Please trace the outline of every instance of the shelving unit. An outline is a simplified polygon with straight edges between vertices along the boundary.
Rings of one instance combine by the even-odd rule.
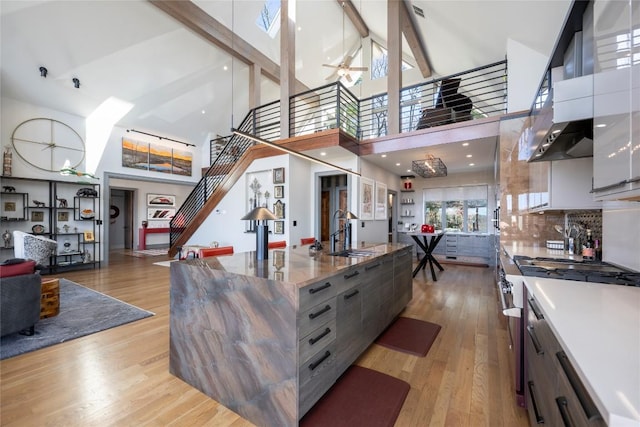
[[[0,225],[3,233],[17,230],[46,237],[58,242],[57,254],[51,257],[44,273],[52,273],[81,268],[100,268],[101,252],[100,238],[102,221],[99,216],[100,198],[100,185],[81,182],[46,180],[2,176],[3,190],[8,186],[13,187],[16,191],[1,191],[0,196],[0,206],[2,210]],[[14,249],[12,245],[0,249],[0,259],[13,258]],[[81,188],[92,189],[86,193],[93,193],[98,195],[86,197],[77,193]],[[7,203],[15,203],[7,206],[16,210],[6,211]],[[89,210],[93,214],[86,214]]]

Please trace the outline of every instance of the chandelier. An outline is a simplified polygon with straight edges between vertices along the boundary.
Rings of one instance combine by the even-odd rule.
[[[412,169],[415,173],[424,178],[428,178],[441,177],[447,176],[447,167],[440,158],[435,157],[432,155],[427,155],[426,159],[422,160],[416,160],[412,161]]]

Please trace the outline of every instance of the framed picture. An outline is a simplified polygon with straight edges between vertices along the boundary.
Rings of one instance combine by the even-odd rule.
[[[153,194],[149,193],[147,196],[147,205],[152,206],[163,206],[172,207],[176,205],[176,197],[173,195],[169,195]]]
[[[42,211],[32,211],[31,214],[31,221],[38,222],[42,222],[44,219],[44,212]]]
[[[284,234],[284,221],[274,221],[274,234]]]
[[[284,267],[285,263],[285,251],[279,250],[274,250],[273,253],[273,266],[277,269],[279,270]]]
[[[16,206],[15,202],[5,202],[4,205],[4,211],[11,212],[17,211],[16,210]]]
[[[360,177],[360,220],[370,220],[374,219],[374,181],[368,178]]]
[[[279,200],[273,204],[273,211],[276,218],[280,219],[284,219],[285,217],[285,204]]]
[[[282,271],[274,271],[274,280],[283,281],[284,279],[284,272]]]
[[[376,220],[382,220],[387,219],[387,187],[384,183],[376,181],[375,186],[375,209],[374,216]]]
[[[94,233],[91,231],[84,231],[83,233],[85,242],[93,242],[94,240]]]
[[[284,186],[282,185],[278,185],[274,186],[274,198],[276,199],[280,199],[284,198]]]
[[[65,211],[59,211],[57,214],[57,221],[62,222],[70,221],[69,220],[69,212]]]
[[[168,220],[172,219],[175,214],[176,210],[175,208],[148,208],[148,212],[147,217],[148,220]]]
[[[276,184],[281,184],[285,183],[285,172],[284,168],[277,168],[273,169],[273,183]]]

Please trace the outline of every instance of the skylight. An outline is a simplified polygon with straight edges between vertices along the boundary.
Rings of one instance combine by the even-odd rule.
[[[280,27],[280,22],[279,18],[281,5],[281,0],[266,0],[255,22],[258,27],[268,34],[272,38],[274,39]]]

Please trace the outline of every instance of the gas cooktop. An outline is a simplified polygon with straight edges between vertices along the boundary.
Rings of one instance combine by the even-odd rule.
[[[543,257],[533,258],[525,256],[514,256],[513,260],[518,267],[522,275],[527,276],[542,277],[567,280],[623,285],[640,287],[640,273],[635,272],[618,267],[608,263],[596,261],[582,261],[567,259],[545,258]]]

